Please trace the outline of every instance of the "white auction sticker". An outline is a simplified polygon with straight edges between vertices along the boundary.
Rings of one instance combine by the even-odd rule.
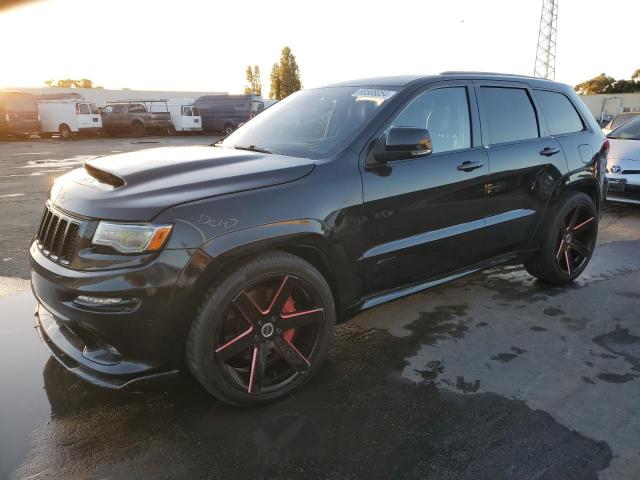
[[[367,88],[359,89],[352,94],[353,97],[358,97],[373,98],[385,100],[390,98],[395,95],[396,91],[385,90],[381,89]]]

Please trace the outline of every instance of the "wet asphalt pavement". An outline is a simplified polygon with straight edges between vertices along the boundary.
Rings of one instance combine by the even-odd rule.
[[[338,327],[329,361],[309,384],[282,401],[263,408],[247,410],[228,407],[212,399],[188,376],[166,390],[136,394],[101,390],[73,377],[48,356],[33,328],[34,301],[27,287],[26,247],[40,217],[46,187],[62,160],[154,145],[133,143],[134,138],[67,142],[39,141],[0,143],[0,327],[0,479],[170,478],[485,479],[640,479],[640,208],[611,206],[601,222],[598,248],[585,274],[571,288],[552,287],[536,282],[518,266],[502,266],[371,310]],[[208,143],[207,137],[144,140],[166,143]],[[24,169],[34,158],[59,161]]]

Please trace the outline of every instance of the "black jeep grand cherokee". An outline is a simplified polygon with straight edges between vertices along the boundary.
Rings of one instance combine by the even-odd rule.
[[[37,329],[54,356],[71,371],[92,383],[113,388],[136,387],[142,383],[175,373],[185,364],[206,389],[223,401],[235,404],[257,404],[278,398],[310,379],[326,356],[336,321],[368,308],[506,261],[518,259],[535,278],[559,284],[570,282],[583,272],[593,252],[605,186],[602,172],[609,146],[588,110],[569,87],[548,81],[516,76],[452,72],[434,76],[367,79],[298,92],[259,115],[215,146],[160,148],[99,158],[60,178],[52,187],[36,238],[31,246],[32,286],[38,301]]]

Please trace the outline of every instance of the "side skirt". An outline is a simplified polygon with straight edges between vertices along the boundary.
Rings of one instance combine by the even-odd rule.
[[[384,292],[365,298],[364,301],[353,309],[353,313],[357,313],[382,304],[449,282],[482,270],[488,269],[500,264],[506,263],[519,257],[519,253],[510,253],[469,267],[428,281]]]

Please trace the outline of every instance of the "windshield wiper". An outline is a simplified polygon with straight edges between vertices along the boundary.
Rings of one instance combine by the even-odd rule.
[[[252,151],[262,153],[268,154],[272,154],[272,152],[268,150],[263,148],[257,147],[255,145],[243,146],[234,145],[232,148],[242,150]]]

